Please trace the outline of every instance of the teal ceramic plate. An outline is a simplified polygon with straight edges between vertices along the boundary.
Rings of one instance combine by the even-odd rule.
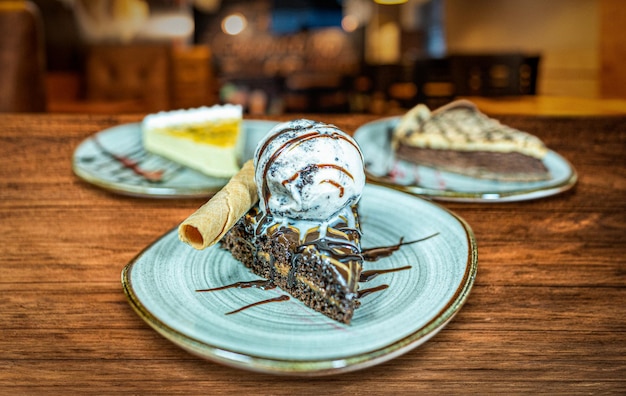
[[[469,177],[422,166],[418,166],[402,160],[396,160],[391,147],[391,132],[398,122],[400,117],[389,117],[362,125],[355,131],[354,138],[359,144],[364,154],[368,181],[384,185],[411,193],[435,199],[449,201],[486,202],[501,202],[527,200],[541,198],[561,193],[573,187],[577,180],[577,173],[570,163],[554,151],[549,151],[543,162],[552,175],[549,180],[537,182],[501,182]]]
[[[123,194],[146,197],[176,198],[193,197],[205,197],[213,194],[227,183],[228,178],[218,178],[210,177],[191,169],[179,165],[159,156],[147,153],[143,148],[139,123],[121,125],[104,130],[88,138],[77,147],[73,156],[73,171],[80,178],[92,184],[110,191]],[[252,157],[257,143],[277,122],[260,120],[244,120],[243,127],[245,142],[242,162]],[[157,182],[151,181],[137,172],[146,172],[163,171],[162,181]]]
[[[341,324],[311,310],[295,299],[258,305],[234,314],[226,314],[246,306],[284,295],[281,289],[234,288],[210,292],[199,292],[195,290],[220,287],[238,282],[259,279],[226,251],[216,246],[200,251],[194,249],[179,241],[175,229],[166,234],[142,252],[123,269],[122,276],[123,288],[131,305],[141,318],[163,336],[187,351],[212,361],[239,368],[268,373],[311,376],[331,374],[365,368],[388,360],[407,352],[425,342],[445,326],[461,308],[468,296],[477,272],[477,249],[472,230],[462,219],[436,204],[411,195],[381,186],[366,185],[360,207],[364,248],[396,245],[401,237],[408,241],[439,233],[426,241],[403,246],[391,256],[365,264],[365,270],[397,269],[408,266],[412,268],[383,274],[360,285],[361,290],[388,284],[387,289],[363,297],[350,325]]]

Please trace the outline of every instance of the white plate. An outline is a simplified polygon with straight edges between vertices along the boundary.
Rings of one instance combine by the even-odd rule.
[[[179,198],[184,197],[205,197],[213,194],[227,183],[228,178],[214,178],[177,164],[162,157],[148,153],[143,149],[140,123],[121,125],[104,130],[83,141],[76,149],[73,156],[73,171],[80,178],[90,183],[110,191],[123,194],[146,197]],[[243,120],[243,128],[245,143],[242,163],[253,156],[257,143],[277,122],[260,120]],[[136,163],[142,171],[151,171],[160,170],[164,171],[163,182],[152,182],[137,174],[130,168],[125,166],[113,156],[126,158]]]
[[[389,117],[362,125],[355,131],[354,138],[359,144],[364,154],[368,181],[389,186],[404,191],[440,200],[476,202],[498,202],[528,200],[551,196],[565,191],[573,187],[577,180],[577,173],[570,163],[554,151],[549,151],[543,162],[550,172],[551,178],[545,181],[531,182],[501,182],[470,177],[423,166],[419,166],[403,160],[396,160],[391,145],[391,133],[401,117]]]
[[[350,325],[340,324],[312,310],[293,298],[286,302],[259,305],[231,315],[227,313],[253,303],[285,294],[281,289],[229,289],[205,293],[196,290],[223,286],[242,281],[259,279],[226,251],[216,246],[200,251],[194,249],[179,241],[175,229],[166,234],[142,252],[123,269],[122,276],[123,288],[131,305],[143,320],[168,339],[184,349],[209,360],[244,369],[269,373],[314,376],[354,370],[378,364],[403,354],[423,343],[444,327],[460,309],[468,297],[477,271],[477,248],[471,228],[460,218],[438,205],[411,195],[380,186],[366,185],[360,206],[364,248],[395,245],[402,236],[408,241],[439,233],[434,237],[418,243],[403,246],[391,256],[364,265],[364,270],[399,268],[409,265],[410,269],[381,275],[360,285],[361,289],[387,284],[387,289],[363,297]],[[401,210],[389,210],[390,206]]]

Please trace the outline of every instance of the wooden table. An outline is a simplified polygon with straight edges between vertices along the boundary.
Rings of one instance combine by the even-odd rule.
[[[492,115],[501,114],[560,116],[586,116],[609,115],[626,115],[626,99],[603,99],[576,97],[529,95],[527,96],[501,97],[469,97],[465,98],[475,103],[482,111]]]
[[[449,325],[424,345],[394,360],[366,370],[320,378],[279,377],[231,369],[190,355],[156,333],[133,312],[121,290],[120,271],[139,251],[180,222],[204,201],[200,199],[142,199],[111,194],[75,178],[71,169],[72,152],[82,139],[105,128],[142,119],[140,115],[4,115],[0,115],[0,394],[118,394],[124,392],[135,394],[368,394],[563,393],[626,393],[626,127],[626,117],[583,117],[577,118],[502,116],[501,121],[531,131],[572,162],[581,176],[576,189],[551,198],[515,203],[447,203],[443,204],[466,220],[474,230],[479,248],[479,269],[474,288],[465,306]],[[310,116],[351,130],[375,117],[363,115]]]

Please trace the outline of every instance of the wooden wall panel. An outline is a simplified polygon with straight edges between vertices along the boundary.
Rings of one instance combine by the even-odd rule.
[[[624,28],[626,25],[626,3],[622,0],[600,0],[600,54],[601,62],[600,85],[600,93],[602,97],[611,98],[626,98],[626,55],[626,38],[624,34]]]

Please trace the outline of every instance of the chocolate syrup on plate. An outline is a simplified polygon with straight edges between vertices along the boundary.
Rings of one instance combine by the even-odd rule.
[[[390,286],[386,284],[381,284],[381,285],[371,288],[360,290],[358,292],[358,298],[362,298],[370,294],[386,289]]]
[[[244,310],[252,307],[269,303],[287,301],[291,298],[287,295],[282,295],[277,297],[269,299],[256,302],[245,306],[236,310],[226,313],[225,315],[235,314]]]
[[[96,146],[102,153],[118,162],[125,168],[129,169],[137,175],[150,182],[155,183],[162,182],[163,180],[164,170],[145,170],[140,167],[140,163],[128,157],[116,154],[111,152],[104,147],[95,135],[92,140]]]
[[[210,292],[228,289],[231,288],[238,288],[242,289],[247,288],[258,288],[264,290],[273,289],[277,287],[271,280],[261,279],[262,280],[249,281],[245,281],[237,282],[232,284],[214,288],[206,289],[199,289],[195,292]]]
[[[376,247],[362,250],[363,259],[366,261],[376,261],[383,257],[387,257],[391,255],[396,251],[400,249],[400,247],[424,241],[429,239],[438,235],[440,233],[436,233],[429,236],[419,239],[407,242],[403,242],[404,238],[405,237],[401,237],[399,243],[395,245],[382,247]]]
[[[404,270],[407,270],[413,268],[410,266],[403,266],[405,267],[386,269],[377,269],[365,271],[362,272],[359,279],[359,282],[367,282],[375,278],[379,275],[387,273],[396,272]]]
[[[376,261],[382,258],[390,256],[404,246],[427,240],[439,234],[438,232],[427,237],[407,242],[403,242],[404,238],[403,236],[396,245],[376,247],[362,250],[362,254],[364,261]],[[258,288],[263,290],[267,290],[276,288],[271,279],[260,279],[260,280],[236,282],[228,285],[207,289],[197,289],[196,292],[213,292],[233,288],[237,288],[241,289],[248,288]],[[376,269],[364,271],[360,274],[359,282],[365,283],[372,280],[378,276],[384,274],[402,271],[411,269],[411,266],[402,266],[404,267],[385,269]],[[291,299],[286,294],[275,298],[259,301],[245,306],[236,310],[226,313],[226,315],[234,314],[255,306],[275,302],[283,302]],[[387,289],[390,285],[382,284],[375,287],[359,290],[357,298],[362,298],[374,293]]]

